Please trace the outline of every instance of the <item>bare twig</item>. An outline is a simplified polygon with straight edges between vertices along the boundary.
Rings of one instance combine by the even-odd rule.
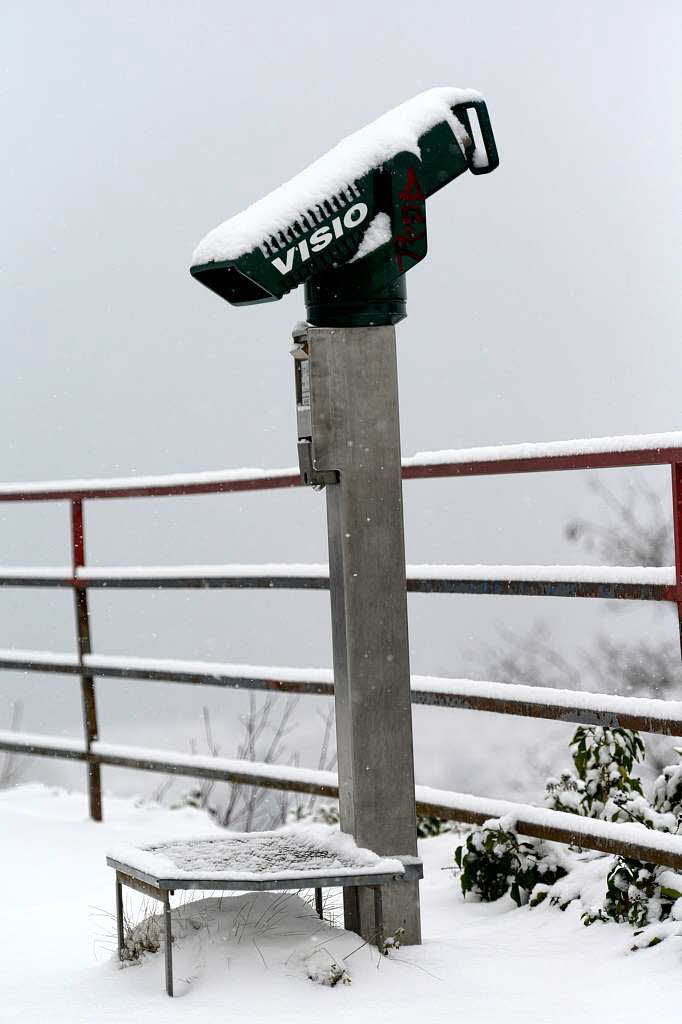
[[[647,694],[661,698],[678,697],[682,691],[682,669],[679,662],[679,650],[676,643],[645,639],[633,642],[610,640],[600,636],[589,649],[580,651],[575,659],[569,661],[559,653],[548,628],[540,622],[524,635],[501,629],[502,648],[488,648],[474,660],[483,667],[488,678],[576,690],[591,689],[593,684],[601,691],[628,695]],[[620,494],[615,494],[597,478],[591,481],[591,488],[601,500],[606,514],[604,523],[578,518],[566,524],[565,534],[568,539],[597,554],[603,562],[619,565],[661,566],[671,564],[673,559],[673,541],[672,522],[659,493],[644,484],[629,483]],[[625,606],[628,602],[614,602],[612,606]]]
[[[0,763],[0,789],[16,785],[24,771],[25,763],[13,753],[5,752]],[[16,700],[11,703],[9,728],[13,733],[20,729],[23,713],[23,704],[20,700]]]
[[[268,969],[268,966],[263,954],[254,937],[252,939],[253,944],[260,956],[262,961],[265,968]]]
[[[673,535],[672,524],[659,494],[647,485],[630,481],[621,495],[614,494],[598,477],[590,480],[590,487],[602,500],[611,521],[601,523],[579,518],[569,522],[565,529],[565,535],[570,541],[581,544],[588,550],[595,550],[608,564],[648,566],[663,566],[671,563],[673,559]]]

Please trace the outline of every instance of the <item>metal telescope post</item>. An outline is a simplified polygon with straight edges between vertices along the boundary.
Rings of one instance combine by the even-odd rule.
[[[395,323],[404,316],[404,280],[379,299],[370,300],[371,312],[362,314],[362,296],[352,310],[340,308],[338,301],[314,303],[321,290],[306,287],[309,323],[294,330],[300,463],[305,482],[326,488],[340,811],[342,829],[354,836],[358,844],[385,855],[415,855],[417,851],[403,517]],[[415,945],[421,941],[418,882],[383,888],[382,897],[386,935],[403,928],[402,942]],[[377,930],[371,893],[348,888],[344,892],[344,925],[374,943]],[[338,299],[340,272],[336,272],[332,299]]]

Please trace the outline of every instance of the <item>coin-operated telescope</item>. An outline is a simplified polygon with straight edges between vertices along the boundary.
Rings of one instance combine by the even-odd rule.
[[[498,166],[498,156],[486,106],[479,92],[446,88],[420,94],[345,140],[297,176],[208,234],[194,252],[191,274],[236,307],[275,300],[304,283],[307,320],[293,331],[299,461],[302,483],[326,488],[340,815],[341,828],[379,855],[400,858],[416,872],[416,829],[395,326],[406,314],[405,276],[427,253],[426,199],[465,171],[484,175]],[[418,882],[397,873],[389,880],[344,888],[344,926],[382,947],[384,934],[400,934],[405,945],[421,941]]]
[[[486,105],[479,92],[444,87],[421,94],[346,139],[290,181],[210,232],[195,249],[191,270],[194,277],[230,303],[238,306],[277,300],[304,282],[308,323],[317,326],[358,326],[396,323],[405,317],[405,273],[424,258],[427,252],[426,199],[469,169],[475,175],[488,173],[498,166],[498,155]]]

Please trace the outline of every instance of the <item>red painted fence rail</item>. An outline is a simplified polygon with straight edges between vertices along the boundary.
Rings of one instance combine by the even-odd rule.
[[[232,778],[263,786],[332,796],[336,788],[328,773],[299,770],[300,778],[284,766],[259,766],[244,762],[206,764],[207,759],[159,751],[118,748],[100,742],[93,680],[99,676],[276,690],[330,696],[334,681],[296,677],[297,670],[278,670],[282,677],[244,675],[237,666],[165,666],[150,659],[127,659],[127,666],[91,653],[88,591],[92,587],[245,587],[327,589],[325,566],[271,567],[152,567],[144,570],[87,568],[83,505],[86,500],[163,497],[283,489],[302,486],[297,469],[217,471],[163,476],[0,485],[0,502],[69,501],[71,516],[71,566],[62,569],[0,568],[0,586],[67,586],[73,589],[77,640],[76,657],[40,652],[0,651],[0,669],[59,672],[81,676],[84,741],[0,731],[0,751],[83,760],[87,767],[91,818],[102,820],[100,766],[104,764],[214,778]],[[682,432],[423,453],[402,461],[404,480],[653,466],[670,466],[676,564],[669,571],[603,570],[608,579],[592,579],[564,567],[564,572],[530,573],[511,567],[452,567],[412,567],[406,584],[409,592],[565,596],[669,601],[676,605],[682,633]],[[679,703],[579,693],[544,688],[536,694],[512,684],[482,684],[480,695],[468,680],[426,680],[413,678],[413,702],[451,708],[465,708],[567,721],[617,725],[682,736],[682,707]],[[626,834],[627,826],[608,825],[580,819],[580,843],[588,848],[625,853],[636,847],[641,858],[682,868],[682,837],[666,837],[667,847],[658,834]],[[417,787],[418,808],[454,820],[479,821],[494,815],[504,802]],[[517,812],[518,831],[563,842],[575,840],[575,828],[568,815],[504,803],[505,813]]]

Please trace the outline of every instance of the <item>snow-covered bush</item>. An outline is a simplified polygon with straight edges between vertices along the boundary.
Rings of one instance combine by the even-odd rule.
[[[317,802],[310,812],[302,814],[298,808],[291,809],[287,819],[287,823],[302,822],[308,822],[328,824],[339,824],[340,816],[338,802]],[[417,838],[427,838],[454,831],[459,831],[460,826],[455,822],[441,819],[431,815],[425,815],[417,814]]]
[[[340,821],[340,815],[338,802],[318,802],[309,810],[305,808],[295,807],[290,810],[287,819],[287,823],[317,823],[331,825],[338,825]]]
[[[307,976],[311,981],[323,986],[334,987],[339,983],[347,985],[351,983],[351,976],[342,960],[338,960],[324,947],[319,947],[305,960],[305,968]]]
[[[604,911],[607,917],[615,921],[626,921],[637,928],[668,918],[676,901],[682,897],[682,877],[678,876],[673,883],[670,878],[674,873],[658,865],[645,864],[639,861],[618,857],[607,876],[607,893],[604,905]],[[672,888],[673,884],[677,884],[680,888]]]
[[[518,838],[512,820],[490,821],[472,831],[455,855],[463,894],[472,893],[489,902],[509,893],[518,905],[536,906],[549,896],[549,902],[565,910],[575,900],[583,905],[582,921],[588,926],[597,921],[626,922],[635,928],[635,948],[656,944],[671,934],[682,935],[682,875],[664,867],[628,858],[567,851],[552,843]],[[641,783],[632,773],[635,763],[645,758],[645,747],[637,733],[622,729],[595,727],[578,727],[570,745],[575,770],[547,780],[546,804],[554,809],[603,820],[636,822],[650,829],[677,834],[682,832],[682,764],[665,767],[654,783],[651,803],[643,793]]]
[[[553,809],[581,815],[615,821],[632,819],[621,807],[625,801],[642,794],[641,781],[631,774],[635,763],[644,759],[644,745],[638,733],[620,728],[613,729],[595,726],[577,728],[570,746],[575,772],[563,772],[559,778],[548,778],[546,786],[546,804]]]
[[[439,818],[432,815],[417,814],[417,834],[418,838],[427,838],[455,831],[460,831],[460,825],[456,822]]]
[[[663,814],[671,814],[675,816],[678,822],[682,821],[682,764],[665,766],[653,785],[653,805],[656,811]],[[682,749],[676,747],[677,753],[682,753]]]
[[[521,840],[510,826],[502,820],[490,821],[470,833],[463,846],[457,848],[455,856],[456,863],[460,871],[460,881],[464,895],[470,892],[487,902],[496,900],[508,891],[519,907],[528,902],[535,887],[540,883],[549,886],[565,875],[566,871],[559,861],[557,852],[542,840],[530,839]]]

